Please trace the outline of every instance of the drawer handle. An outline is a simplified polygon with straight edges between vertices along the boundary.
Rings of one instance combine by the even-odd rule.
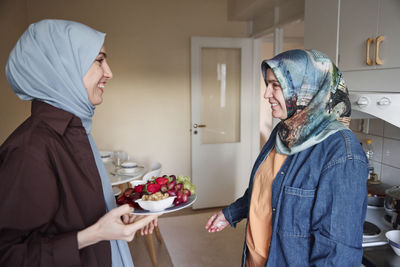
[[[376,45],[375,58],[375,62],[377,65],[381,65],[383,64],[382,60],[379,56],[379,51],[381,42],[383,42],[384,38],[385,37],[381,35],[376,38]]]
[[[373,62],[370,57],[370,47],[371,45],[374,41],[374,39],[370,37],[370,38],[367,39],[366,44],[366,64],[370,66],[373,65]]]

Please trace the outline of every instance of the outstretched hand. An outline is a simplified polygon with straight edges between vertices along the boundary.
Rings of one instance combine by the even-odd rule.
[[[209,232],[217,232],[222,231],[225,227],[229,225],[229,224],[221,210],[210,217],[205,226],[205,227],[208,231]]]

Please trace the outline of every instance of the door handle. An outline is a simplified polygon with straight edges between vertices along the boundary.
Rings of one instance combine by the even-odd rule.
[[[374,41],[374,39],[370,37],[370,38],[367,39],[366,44],[366,64],[370,66],[374,63],[373,62],[370,57],[370,46]]]
[[[194,123],[193,128],[203,128],[207,126],[204,124],[195,124]]]
[[[376,38],[376,43],[375,58],[375,62],[377,65],[381,65],[383,64],[382,60],[379,56],[379,51],[381,42],[383,42],[384,38],[385,37],[381,35]]]

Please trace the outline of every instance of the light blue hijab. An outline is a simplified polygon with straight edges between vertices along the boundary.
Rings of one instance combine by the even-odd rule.
[[[38,100],[71,113],[80,118],[87,133],[95,160],[101,179],[107,212],[116,207],[115,200],[110,181],[94,141],[90,133],[94,111],[95,107],[89,101],[87,92],[83,83],[83,78],[98,55],[104,43],[105,34],[97,31],[85,25],[75,22],[63,20],[42,20],[29,26],[11,52],[6,67],[6,74],[9,84],[20,99],[25,100]],[[111,242],[112,266],[133,266],[132,258],[126,241],[112,240]]]

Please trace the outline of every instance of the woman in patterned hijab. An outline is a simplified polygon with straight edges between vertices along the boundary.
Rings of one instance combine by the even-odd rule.
[[[210,232],[222,231],[228,224],[234,226],[243,219],[247,218],[245,242],[243,251],[242,266],[254,267],[265,266],[360,266],[362,257],[362,235],[367,203],[366,182],[368,175],[368,163],[365,154],[355,136],[347,127],[351,111],[347,88],[340,72],[327,56],[315,50],[292,50],[280,54],[273,58],[262,63],[262,71],[267,87],[264,97],[270,103],[273,117],[281,119],[257,158],[251,173],[249,186],[243,196],[227,207],[211,216],[206,225],[206,229]]]
[[[343,125],[337,122],[343,118],[349,118],[351,114],[350,102],[348,96],[348,91],[343,79],[341,73],[329,58],[320,52],[315,50],[290,50],[262,63],[262,72],[265,79],[267,69],[271,69],[275,75],[279,82],[285,99],[287,111],[287,119],[282,121],[278,131],[277,148],[281,153],[289,155],[303,150],[322,141],[330,135],[341,129],[344,129]]]

